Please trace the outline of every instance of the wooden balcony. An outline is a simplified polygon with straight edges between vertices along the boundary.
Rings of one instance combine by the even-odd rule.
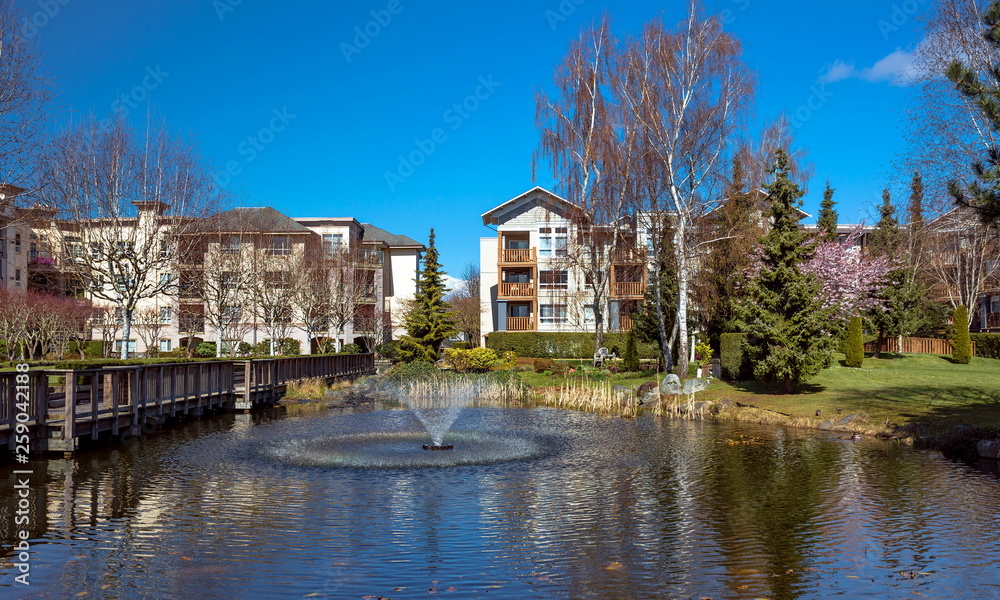
[[[534,317],[507,317],[507,331],[531,331],[535,330]]]
[[[501,283],[499,286],[499,297],[504,298],[527,298],[535,296],[535,287],[534,283]]]
[[[640,282],[616,282],[611,284],[611,297],[643,297],[645,292],[646,283]]]
[[[500,263],[507,264],[528,264],[537,262],[537,248],[530,248],[528,249],[505,249],[501,250]]]
[[[644,264],[647,260],[646,247],[632,247],[630,248],[620,248],[613,251],[612,256],[613,261],[618,264]]]
[[[992,329],[1000,328],[1000,313],[987,313],[987,328]]]
[[[624,315],[619,315],[619,330],[622,332],[626,332],[631,331],[634,327],[634,322],[632,318],[628,316]]]

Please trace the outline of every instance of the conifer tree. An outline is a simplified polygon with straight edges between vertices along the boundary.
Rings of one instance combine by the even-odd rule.
[[[450,305],[444,299],[447,290],[444,283],[444,274],[438,261],[434,230],[431,228],[427,252],[423,260],[423,267],[416,281],[416,292],[412,309],[406,316],[405,321],[407,332],[400,340],[400,356],[407,362],[418,360],[436,361],[441,345],[448,337],[458,332],[453,320],[453,313],[449,311]]]
[[[626,372],[634,372],[639,370],[640,362],[635,331],[631,329],[627,334],[624,353],[623,354],[623,366]]]
[[[879,209],[880,218],[875,230],[869,235],[868,252],[875,257],[885,257],[897,261],[897,267],[890,272],[884,285],[878,295],[880,305],[870,310],[867,315],[873,328],[877,332],[876,358],[881,357],[881,352],[886,340],[891,337],[898,337],[910,334],[917,326],[919,304],[923,296],[923,291],[917,284],[907,268],[906,264],[899,260],[904,248],[904,237],[895,214],[890,192],[887,188],[883,193],[883,202]]]
[[[961,364],[967,364],[971,363],[972,353],[971,341],[969,331],[969,320],[967,308],[963,305],[959,305],[954,312],[953,320],[954,324],[953,355],[954,362]]]
[[[817,223],[820,239],[830,242],[835,241],[837,236],[838,214],[835,209],[835,202],[833,199],[835,189],[831,187],[830,182],[827,181],[826,188],[824,192],[824,198],[820,206],[819,217]]]
[[[863,322],[860,316],[851,317],[848,329],[848,333],[845,350],[846,358],[846,366],[854,368],[859,368],[863,366],[864,353],[863,330]]]
[[[782,381],[786,393],[795,393],[803,381],[816,374],[828,363],[834,344],[828,328],[833,309],[824,308],[821,299],[821,284],[815,276],[803,273],[800,266],[811,257],[815,244],[806,233],[798,228],[794,209],[800,206],[803,192],[789,177],[788,155],[780,149],[776,154],[773,169],[774,181],[766,187],[771,229],[762,240],[760,269],[747,285],[746,294],[735,306],[739,326],[748,336],[747,353],[757,378],[766,381]]]
[[[977,180],[966,186],[958,181],[951,181],[948,189],[958,204],[973,208],[984,223],[1000,227],[1000,147],[993,145],[988,149],[985,161],[977,161],[972,166]],[[978,107],[987,124],[980,127],[994,131],[1000,130],[1000,89],[984,82],[976,71],[956,59],[948,67],[945,74],[955,85],[958,91]],[[992,1],[986,10],[983,19],[986,26],[983,36],[994,52],[1000,51],[1000,3]],[[993,67],[992,78],[996,78],[1000,63]]]

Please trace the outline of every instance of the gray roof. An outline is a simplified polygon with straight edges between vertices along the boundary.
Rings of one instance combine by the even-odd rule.
[[[298,223],[270,207],[260,207],[258,208],[236,208],[208,217],[194,226],[196,230],[202,232],[225,233],[273,233],[306,234],[312,233],[310,229]]]
[[[364,242],[383,242],[393,247],[414,247],[422,251],[427,250],[424,245],[406,236],[393,234],[369,223],[363,223],[362,226],[364,230],[362,240]]]

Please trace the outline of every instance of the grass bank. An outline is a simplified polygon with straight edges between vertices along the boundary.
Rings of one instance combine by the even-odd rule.
[[[855,430],[870,434],[895,435],[899,437],[931,438],[948,434],[959,424],[989,430],[1000,430],[1000,360],[976,358],[968,365],[954,364],[948,356],[909,354],[878,359],[867,357],[861,370],[842,366],[840,355],[833,367],[826,369],[804,386],[801,394],[789,395],[781,394],[776,387],[754,381],[733,383],[714,379],[708,389],[697,396],[697,400],[736,403],[753,408],[724,411],[719,417],[804,427],[817,427],[827,420],[835,422],[851,413],[864,415],[864,421],[837,428],[846,431]],[[525,373],[525,381],[542,393],[546,389],[580,385],[580,379]],[[594,382],[587,385],[606,388],[610,384],[633,386],[651,378],[617,378],[604,382]]]

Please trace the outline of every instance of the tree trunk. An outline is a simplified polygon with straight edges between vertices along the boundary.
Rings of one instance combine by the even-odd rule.
[[[122,345],[120,357],[123,361],[129,359],[128,342],[131,332],[132,318],[133,310],[127,310],[123,308],[123,322]]]
[[[688,293],[688,277],[684,235],[685,228],[683,223],[679,222],[675,235],[675,250],[677,261],[678,297],[676,321],[678,325],[679,346],[677,374],[682,378],[686,378],[689,364],[688,353],[689,348],[687,315]]]
[[[784,390],[786,394],[793,394],[795,391],[795,389],[791,378],[786,376],[784,379]]]

